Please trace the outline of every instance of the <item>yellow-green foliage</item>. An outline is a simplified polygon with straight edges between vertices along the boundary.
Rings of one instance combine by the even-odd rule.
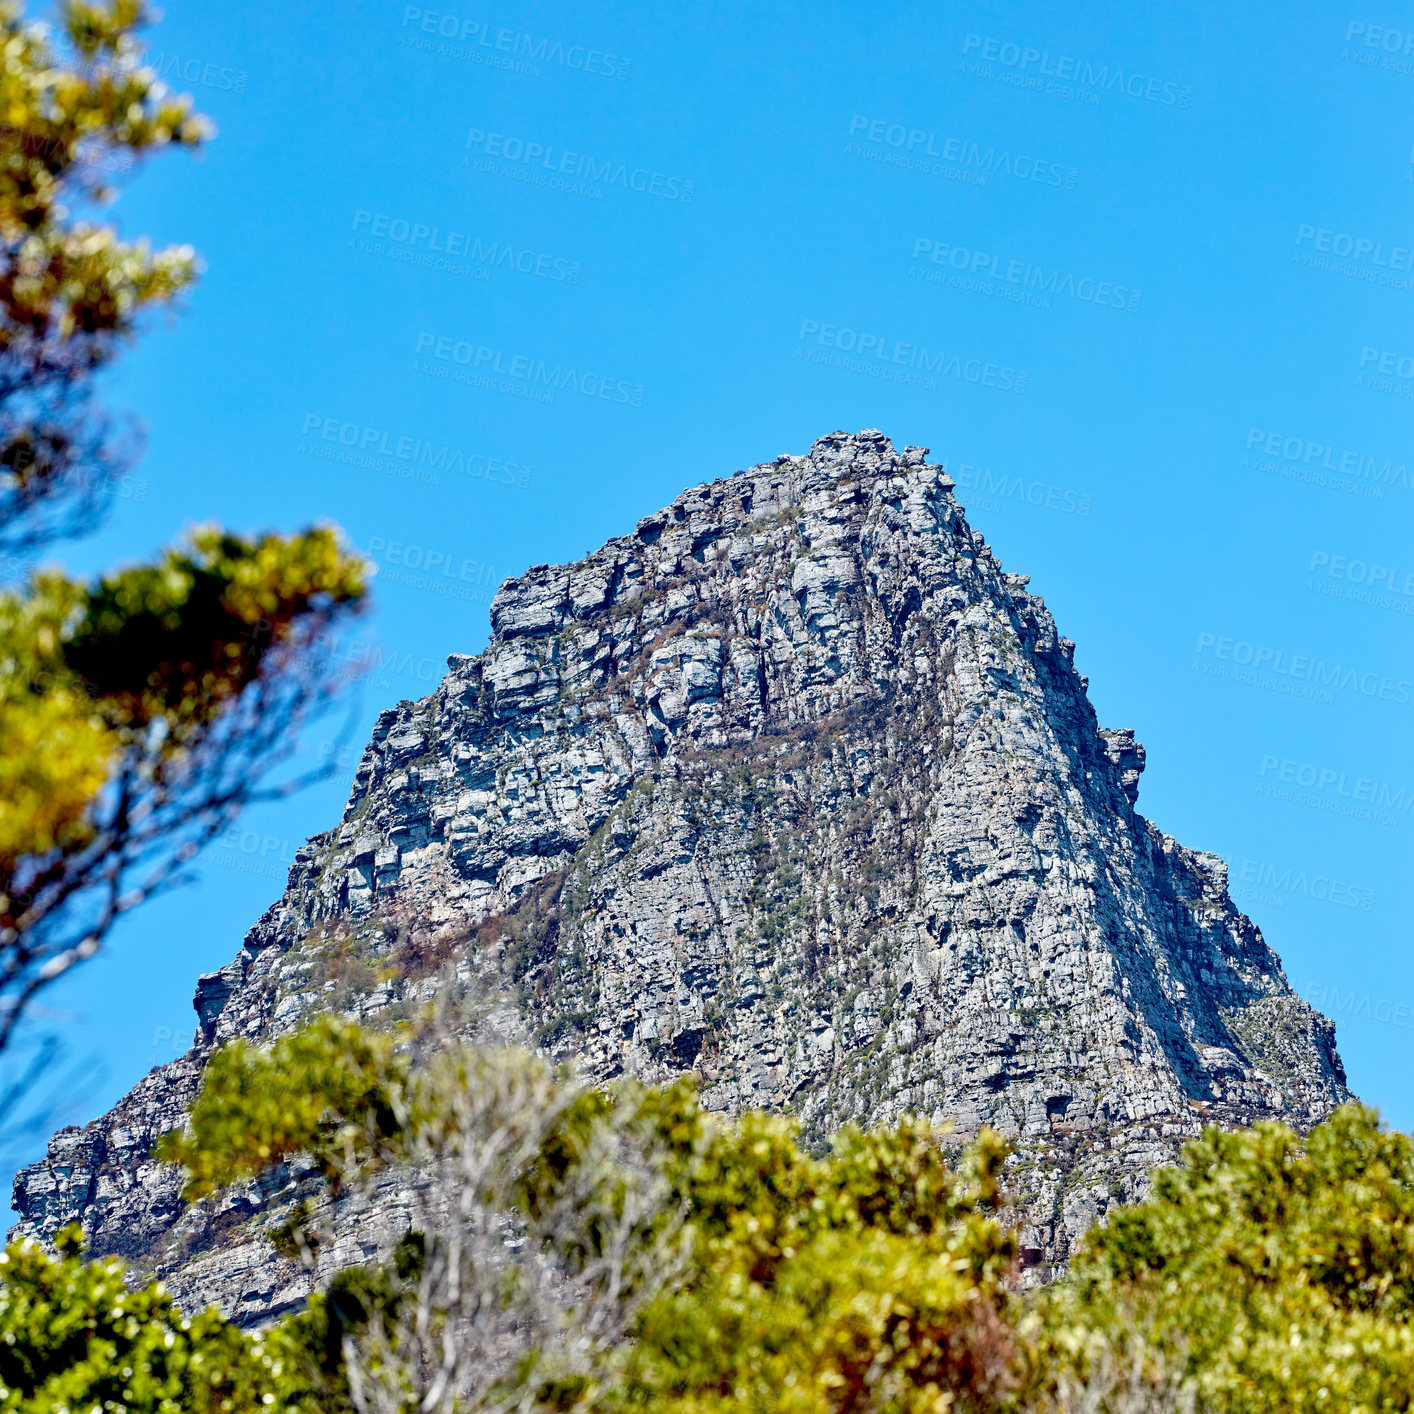
[[[265,535],[251,539],[203,526],[157,563],[105,576],[84,596],[82,612],[62,640],[64,662],[78,675],[107,718],[122,726],[146,727],[159,718],[178,742],[192,727],[203,725],[254,679],[266,654],[287,641],[298,619],[317,607],[352,603],[364,593],[366,566],[342,550],[334,531],[318,528],[297,536]],[[35,586],[42,594],[46,577]]]
[[[28,1240],[12,1243],[0,1253],[0,1410],[26,1414],[92,1411],[214,1414],[291,1406],[302,1396],[300,1354],[278,1336],[271,1341],[247,1335],[210,1310],[189,1319],[173,1307],[160,1284],[148,1283],[130,1291],[123,1280],[123,1263],[113,1259],[85,1263],[79,1256],[76,1228],[60,1233],[55,1257]]]
[[[367,1133],[394,1138],[402,1123],[400,1112],[408,1078],[408,1061],[395,1053],[392,1037],[363,1029],[355,1023],[326,1017],[261,1049],[238,1040],[219,1049],[210,1060],[186,1130],[169,1133],[160,1140],[156,1152],[163,1160],[184,1165],[189,1175],[183,1195],[190,1200],[205,1196],[221,1186],[254,1176],[300,1152],[313,1156],[332,1179],[348,1165],[367,1162]]]
[[[802,1414],[861,1408],[904,1411],[984,1407],[1004,1390],[1010,1353],[1002,1281],[1013,1260],[1012,1239],[985,1214],[998,1202],[997,1178],[1005,1149],[996,1135],[986,1132],[968,1152],[961,1177],[946,1166],[936,1132],[915,1119],[867,1135],[850,1126],[840,1133],[829,1156],[818,1160],[798,1148],[792,1123],[779,1117],[748,1113],[735,1123],[716,1126],[692,1175],[688,1196],[697,1256],[687,1282],[653,1302],[640,1319],[625,1376],[609,1399],[610,1405],[671,1411],[745,1410],[798,1411]]]
[[[323,528],[294,536],[267,535],[248,540],[205,528],[155,565],[119,571],[85,588],[51,572],[37,576],[25,592],[0,594],[0,800],[0,902],[20,858],[82,848],[95,832],[93,805],[118,756],[139,735],[161,724],[160,752],[175,755],[256,677],[263,662],[289,638],[299,618],[317,605],[353,605],[364,594],[364,565],[341,549],[333,532]]]
[[[191,111],[190,100],[166,94],[152,69],[143,68],[134,31],[148,20],[141,0],[114,0],[109,5],[72,0],[60,8],[60,32],[82,62],[67,64],[45,28],[25,19],[20,3],[0,3],[0,119],[4,153],[0,157],[0,238],[10,256],[0,267],[0,354],[28,345],[52,346],[54,340],[78,340],[87,359],[102,359],[111,336],[129,332],[144,307],[169,301],[194,280],[197,264],[189,246],[152,252],[145,242],[121,242],[111,228],[70,221],[68,205],[74,185],[101,200],[110,192],[88,174],[108,151],[143,155],[170,145],[198,146],[209,132],[205,121]]]
[[[1351,1104],[1302,1139],[1286,1126],[1268,1123],[1234,1134],[1212,1129],[1186,1147],[1183,1166],[1156,1173],[1151,1200],[1115,1211],[1106,1226],[1091,1233],[1069,1279],[1041,1302],[1047,1329],[1035,1352],[1038,1369],[1059,1362],[1083,1369],[1098,1339],[1114,1342],[1132,1329],[1143,1331],[1155,1356],[1194,1379],[1202,1407],[1217,1411],[1407,1410],[1414,1399],[1414,1147],[1404,1134],[1381,1132],[1375,1112]]]
[[[946,1165],[938,1134],[915,1119],[869,1135],[847,1127],[824,1159],[800,1150],[791,1122],[753,1113],[731,1123],[704,1113],[686,1082],[655,1091],[626,1083],[604,1094],[557,1081],[554,1116],[512,1193],[529,1218],[549,1208],[590,1147],[591,1132],[616,1106],[632,1110],[642,1144],[667,1177],[663,1219],[683,1218],[693,1254],[686,1278],[649,1303],[635,1318],[626,1360],[615,1360],[602,1381],[579,1378],[541,1391],[563,1407],[594,1399],[618,1406],[690,1411],[731,1407],[822,1411],[860,1407],[904,1411],[983,1407],[1008,1385],[1010,1301],[1002,1287],[1013,1258],[1013,1239],[992,1221],[1005,1146],[985,1133],[956,1172]],[[438,1106],[452,1112],[458,1087],[487,1084],[506,1065],[537,1068],[548,1082],[543,1062],[451,1046],[409,1068],[387,1039],[367,1034],[351,1023],[323,1021],[260,1052],[237,1042],[213,1058],[187,1134],[164,1139],[161,1156],[188,1165],[190,1196],[253,1174],[299,1150],[313,1154],[335,1179],[376,1153],[382,1163],[406,1153],[413,1136],[435,1130]],[[559,1236],[559,1255],[582,1271],[600,1247],[601,1228],[592,1223]],[[305,1318],[303,1339],[327,1352],[327,1307]],[[610,1167],[602,1181],[618,1186],[624,1172]],[[620,1201],[615,1187],[604,1211],[611,1216]]]
[[[515,1096],[534,1094],[551,1113],[506,1194],[530,1225],[579,1177],[597,1124],[629,1107],[642,1150],[666,1177],[661,1218],[690,1256],[664,1287],[633,1308],[620,1341],[590,1369],[560,1375],[551,1351],[529,1353],[517,1376],[533,1407],[693,1413],[1096,1409],[1143,1408],[1114,1398],[1113,1369],[1138,1361],[1140,1387],[1192,1389],[1201,1409],[1226,1414],[1272,1411],[1372,1411],[1414,1408],[1414,1144],[1381,1130],[1374,1112],[1348,1105],[1304,1139],[1274,1123],[1234,1134],[1211,1129],[1187,1147],[1182,1167],[1157,1173],[1149,1201],[1116,1209],[1086,1240],[1066,1281],[1029,1296],[1012,1286],[1013,1238],[995,1221],[1006,1146],[987,1132],[951,1167],[933,1129],[912,1118],[873,1133],[846,1127],[824,1157],[801,1150],[789,1119],[751,1112],[732,1121],[702,1112],[691,1087],[582,1089],[523,1052],[488,1052],[445,1042],[423,1053],[345,1022],[324,1021],[263,1051],[236,1044],[215,1057],[185,1137],[165,1140],[164,1155],[188,1164],[194,1194],[255,1173],[300,1149],[317,1155],[335,1180],[370,1162],[396,1162],[467,1120],[457,1096],[498,1083],[511,1103],[475,1114],[523,1115]],[[342,1357],[374,1312],[396,1324],[433,1235],[411,1234],[388,1267],[354,1270],[263,1339],[255,1374],[288,1403],[315,1410],[350,1407]],[[83,1341],[60,1348],[31,1321],[12,1328],[41,1351],[54,1378],[66,1359],[89,1371]],[[572,1272],[590,1272],[601,1229],[591,1224],[570,1230],[557,1251]],[[613,1218],[625,1169],[595,1168],[610,1189],[597,1221]],[[648,1222],[636,1229],[647,1244],[661,1231]]]
[[[364,599],[366,567],[327,529],[245,539],[207,526],[155,561],[82,585],[52,570],[31,575],[23,591],[0,594],[0,1026],[2,1049],[33,992],[94,951],[118,912],[149,890],[248,797],[258,766],[222,773],[246,748],[252,758],[277,753],[279,733],[319,692],[308,649],[334,615]],[[30,22],[14,0],[0,2],[0,547],[23,552],[90,527],[123,458],[93,406],[93,377],[140,328],[142,312],[170,303],[196,279],[196,257],[186,245],[157,251],[86,219],[115,193],[101,175],[172,147],[198,148],[210,131],[186,98],[169,94],[144,59],[138,32],[150,19],[144,0],[60,0],[55,23]],[[237,699],[248,709],[246,737],[231,724]]]

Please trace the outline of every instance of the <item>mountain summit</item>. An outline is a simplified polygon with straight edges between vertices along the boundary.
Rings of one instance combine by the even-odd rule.
[[[381,714],[339,826],[299,850],[284,895],[249,932],[235,961],[198,983],[196,1044],[186,1057],[153,1071],[105,1118],[61,1133],[14,1185],[21,1231],[45,1234],[78,1219],[97,1253],[119,1252],[160,1269],[187,1305],[218,1298],[229,1312],[254,1320],[301,1299],[304,1280],[240,1225],[263,1199],[253,1190],[182,1214],[178,1177],[146,1156],[155,1135],[179,1122],[212,1047],[234,1036],[269,1037],[327,1008],[374,1017],[425,995],[446,963],[491,970],[505,996],[503,1030],[599,1077],[696,1075],[710,1107],[789,1106],[812,1135],[919,1111],[966,1137],[991,1124],[1015,1141],[1025,1260],[1042,1277],[1063,1261],[1076,1237],[1202,1125],[1276,1118],[1306,1128],[1348,1097],[1330,1023],[1295,994],[1255,925],[1231,904],[1223,861],[1176,843],[1135,810],[1144,752],[1131,731],[1102,729],[1049,611],[968,526],[946,471],[874,431],[821,437],[805,456],[784,456],[695,489],[577,564],[533,567],[495,595],[490,645],[476,657],[453,656],[436,692]]]

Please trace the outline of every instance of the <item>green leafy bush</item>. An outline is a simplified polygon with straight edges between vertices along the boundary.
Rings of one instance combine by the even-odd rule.
[[[55,1411],[151,1411],[155,1414],[255,1410],[289,1406],[299,1398],[296,1352],[251,1336],[228,1324],[213,1309],[190,1318],[174,1308],[159,1282],[128,1290],[122,1263],[115,1259],[87,1262],[80,1258],[77,1229],[60,1232],[54,1256],[27,1240],[10,1244],[0,1255],[0,1410],[39,1414]]]
[[[997,1135],[985,1132],[968,1153],[961,1176],[946,1167],[937,1133],[914,1119],[867,1135],[847,1126],[823,1160],[799,1149],[792,1124],[778,1117],[747,1113],[736,1123],[715,1125],[690,1178],[688,1227],[694,1238],[694,1258],[686,1281],[648,1306],[632,1330],[632,1352],[609,1406],[680,1412],[754,1408],[809,1413],[865,1408],[891,1412],[990,1407],[1011,1384],[1010,1298],[1003,1283],[1014,1257],[1013,1239],[987,1215],[999,1202],[998,1178],[1005,1149]]]
[[[1414,1401],[1414,1151],[1406,1135],[1382,1131],[1374,1111],[1349,1104],[1303,1139],[1288,1127],[1269,1123],[1234,1134],[1211,1128],[1186,1147],[1182,1166],[1155,1173],[1151,1199],[1113,1212],[1107,1225],[1090,1233],[1069,1277],[1037,1303],[1046,1325],[1032,1352],[1033,1366],[1085,1371],[1097,1351],[1122,1341],[1128,1330],[1142,1330],[1155,1360],[1191,1380],[1202,1408],[1217,1411],[1359,1411],[1409,1408]]]
[[[376,1263],[335,1274],[301,1311],[258,1336],[235,1330],[212,1311],[187,1320],[152,1283],[127,1292],[118,1262],[80,1263],[71,1234],[56,1257],[17,1243],[0,1264],[0,1369],[7,1409],[65,1409],[542,1410],[723,1414],[730,1409],[806,1414],[1101,1411],[1380,1411],[1414,1406],[1414,1146],[1366,1109],[1347,1105],[1304,1138],[1275,1123],[1233,1134],[1211,1129],[1187,1146],[1181,1166],[1156,1173],[1149,1200],[1118,1209],[1086,1239],[1066,1279],[1036,1294],[1014,1284],[1014,1238],[1000,1219],[1006,1145],[987,1131],[952,1164],[942,1135],[914,1118],[868,1134],[847,1126],[823,1157],[802,1149],[789,1119],[753,1112],[731,1120],[702,1111],[691,1085],[587,1087],[522,1050],[472,1046],[449,1032],[384,1036],[328,1019],[261,1049],[237,1043],[215,1056],[186,1130],[163,1141],[163,1155],[188,1166],[193,1197],[307,1154],[329,1182],[318,1219],[337,1227],[341,1198],[401,1165],[413,1179],[413,1225]],[[313,1217],[300,1209],[281,1240],[316,1266],[313,1243],[287,1240]]]

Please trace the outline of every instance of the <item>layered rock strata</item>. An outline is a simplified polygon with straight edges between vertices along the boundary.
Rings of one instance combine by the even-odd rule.
[[[577,564],[534,566],[497,592],[486,651],[453,659],[434,694],[384,711],[364,753],[341,824],[299,850],[283,897],[252,927],[233,963],[198,983],[198,1035],[187,1057],[152,1072],[106,1117],[59,1135],[14,1185],[21,1230],[45,1235],[76,1219],[93,1246],[162,1271],[181,1299],[257,1320],[302,1299],[308,1281],[275,1258],[249,1223],[287,1176],[184,1214],[176,1175],[146,1157],[155,1136],[180,1121],[212,1048],[231,1037],[268,1038],[325,1009],[394,1017],[425,993],[446,962],[494,972],[503,993],[502,1029],[595,1077],[696,1075],[711,1107],[789,1106],[812,1136],[917,1110],[968,1136],[991,1124],[1013,1139],[1025,1263],[1039,1277],[1063,1263],[1076,1237],[1206,1122],[1312,1124],[1348,1097],[1330,1023],[1295,994],[1256,926],[1232,905],[1221,859],[1177,844],[1135,809],[1145,752],[1130,731],[1100,728],[1066,640],[1024,575],[1005,574],[926,452],[869,432],[824,436],[812,448],[695,488]],[[340,1261],[372,1249],[348,1227]]]

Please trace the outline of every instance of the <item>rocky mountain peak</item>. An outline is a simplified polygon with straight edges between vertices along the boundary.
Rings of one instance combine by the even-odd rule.
[[[965,1137],[990,1123],[1012,1138],[1027,1263],[1039,1277],[1057,1268],[1080,1233],[1206,1122],[1315,1121],[1348,1096],[1330,1024],[1295,995],[1256,926],[1232,905],[1221,860],[1178,844],[1135,810],[1145,751],[1130,730],[1100,729],[1068,641],[1024,575],[1004,573],[927,453],[868,430],[821,437],[805,456],[783,456],[691,490],[576,564],[534,566],[498,590],[485,651],[453,658],[436,692],[380,715],[339,825],[299,850],[284,894],[250,930],[235,961],[197,986],[198,1034],[188,1057],[153,1072],[105,1118],[60,1135],[15,1185],[22,1230],[43,1234],[81,1220],[96,1251],[117,1251],[161,1270],[180,1297],[258,1319],[301,1299],[306,1288],[243,1223],[287,1194],[253,1189],[183,1213],[178,1178],[146,1157],[155,1134],[177,1122],[213,1046],[233,1036],[269,1037],[324,1009],[393,1017],[428,995],[447,965],[495,974],[503,1032],[599,1077],[695,1075],[711,1107],[788,1106],[821,1142],[837,1125],[921,1112]],[[351,1216],[331,1261],[359,1253],[359,1221]]]

